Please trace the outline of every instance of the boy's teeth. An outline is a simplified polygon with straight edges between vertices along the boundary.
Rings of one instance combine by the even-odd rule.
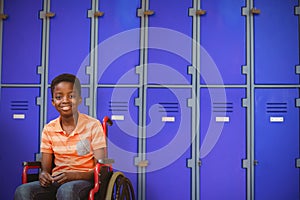
[[[62,110],[69,110],[71,108],[68,106],[66,107],[62,107]]]

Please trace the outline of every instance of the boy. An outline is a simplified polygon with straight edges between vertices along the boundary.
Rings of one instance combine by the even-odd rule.
[[[61,74],[52,80],[51,86],[52,104],[60,114],[59,117],[49,122],[43,129],[41,141],[41,158],[42,168],[39,177],[39,181],[37,181],[21,185],[16,189],[15,196],[15,200],[44,199],[70,200],[81,199],[87,199],[89,191],[93,186],[93,171],[96,161],[105,157],[106,142],[102,127],[98,120],[78,112],[78,107],[82,101],[81,92],[81,85],[79,79],[75,76],[71,74]],[[55,167],[52,169],[53,160]]]

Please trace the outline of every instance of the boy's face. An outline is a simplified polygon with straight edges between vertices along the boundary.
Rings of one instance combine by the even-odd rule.
[[[74,86],[73,83],[69,82],[60,82],[60,83],[56,85],[53,91],[53,95],[52,104],[60,114],[63,117],[70,117],[74,115],[72,114],[77,114],[79,104],[82,102],[82,99],[78,92]]]

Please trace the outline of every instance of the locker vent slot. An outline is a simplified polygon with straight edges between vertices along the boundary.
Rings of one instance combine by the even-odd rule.
[[[213,112],[219,113],[217,112],[232,113],[233,111],[233,103],[231,102],[214,102],[213,105]]]
[[[15,111],[16,110],[28,110],[29,106],[29,102],[25,100],[14,100],[16,101],[11,101],[10,104],[10,109]]]
[[[128,111],[128,102],[122,102],[110,101],[109,104],[109,111]]]
[[[287,113],[287,103],[266,103],[266,112],[269,113]]]
[[[162,102],[158,103],[162,106],[159,107],[159,112],[173,113],[177,113],[179,111],[179,107],[178,103],[174,102]]]

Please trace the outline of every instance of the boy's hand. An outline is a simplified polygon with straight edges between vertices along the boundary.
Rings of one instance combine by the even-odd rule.
[[[68,182],[75,179],[74,178],[73,176],[76,175],[72,172],[64,172],[54,177],[53,178],[53,182],[56,182],[61,185],[62,184]]]
[[[39,180],[42,187],[46,187],[50,186],[53,182],[53,179],[51,175],[47,172],[42,171],[39,176]]]

